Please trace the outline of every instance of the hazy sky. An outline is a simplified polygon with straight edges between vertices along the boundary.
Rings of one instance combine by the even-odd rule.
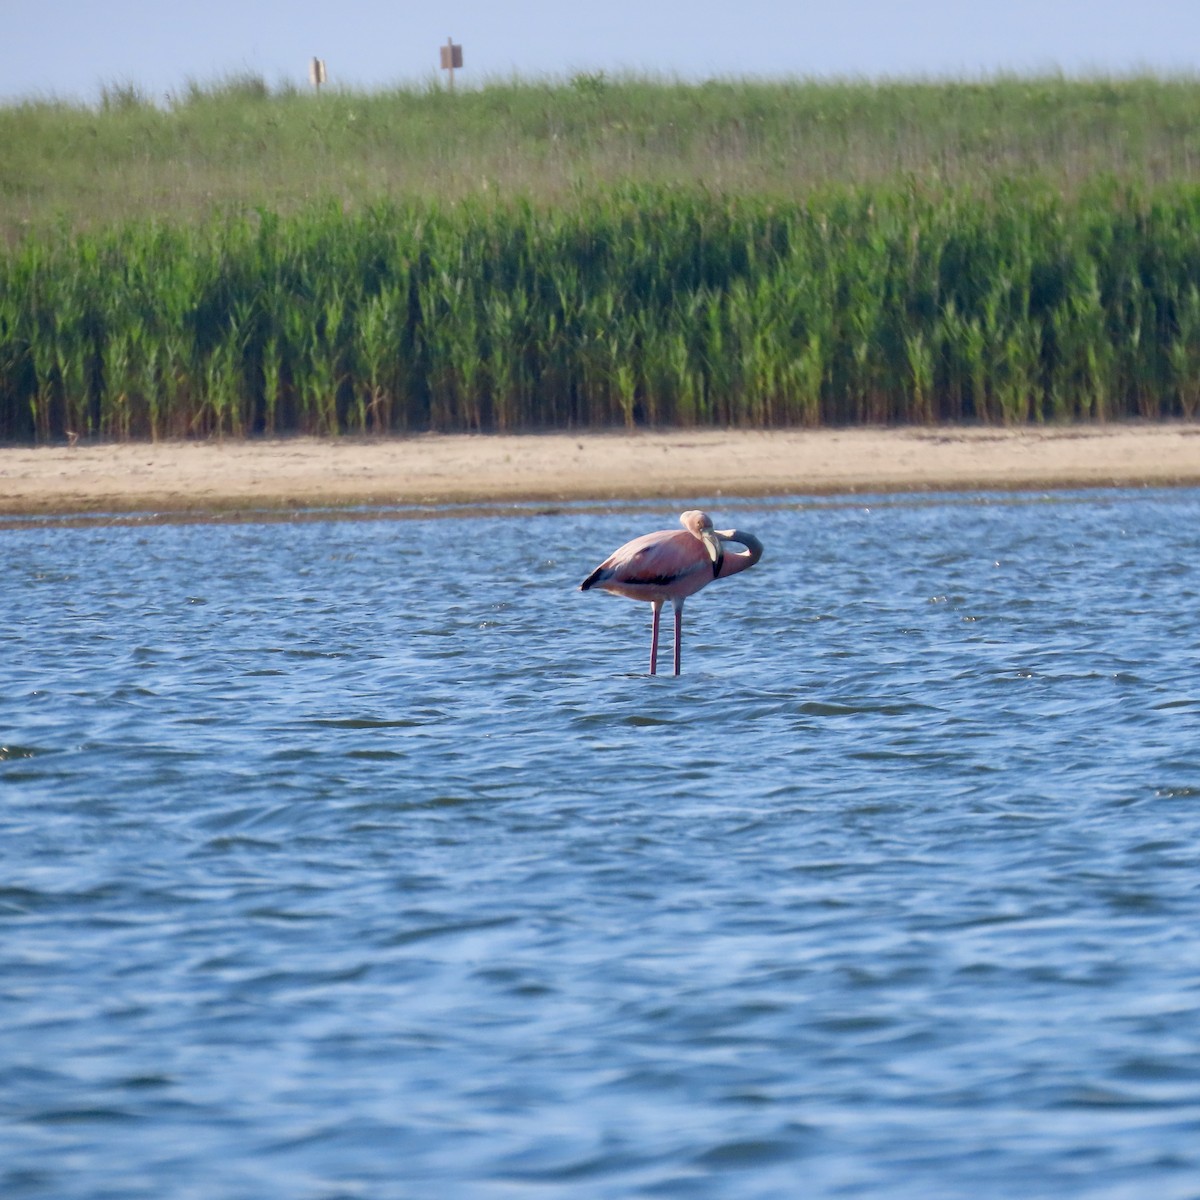
[[[96,99],[101,83],[136,83],[157,96],[194,78],[205,84],[231,72],[258,72],[272,85],[287,79],[304,84],[312,55],[325,58],[331,86],[369,87],[424,82],[437,73],[438,48],[450,34],[464,46],[463,86],[518,74],[524,77],[566,76],[577,71],[639,71],[697,80],[717,76],[981,76],[999,71],[1088,73],[1193,72],[1200,68],[1200,1],[1191,0],[825,0],[821,3],[751,0],[448,0],[440,5],[384,0],[206,0],[202,3],[173,3],[169,0],[0,0],[0,99],[45,96]]]

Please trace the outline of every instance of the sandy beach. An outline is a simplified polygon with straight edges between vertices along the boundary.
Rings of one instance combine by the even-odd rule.
[[[155,514],[161,519],[199,518],[370,505],[461,504],[595,500],[989,489],[1005,490],[1200,484],[1200,424],[1150,424],[994,429],[955,427],[758,432],[706,430],[501,436],[430,435],[378,440],[295,439],[0,448],[0,516]]]

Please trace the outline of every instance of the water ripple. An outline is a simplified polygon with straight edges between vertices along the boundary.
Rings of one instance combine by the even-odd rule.
[[[0,630],[0,1003],[0,1195],[60,1200],[219,1195],[503,1196],[550,1189],[587,1197],[824,1195],[1194,1197],[1200,1162],[1197,844],[1200,840],[1200,632],[1200,493],[1152,491],[1071,496],[703,502],[768,546],[759,568],[688,601],[682,678],[644,676],[648,611],[574,588],[598,559],[652,518],[630,505],[408,521],[68,528],[33,525],[3,532],[5,629]]]

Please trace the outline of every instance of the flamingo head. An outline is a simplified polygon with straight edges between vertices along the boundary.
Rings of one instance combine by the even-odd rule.
[[[723,541],[715,530],[710,516],[699,510],[690,510],[680,515],[680,521],[684,528],[702,542],[713,565],[713,577],[718,578],[724,559]]]

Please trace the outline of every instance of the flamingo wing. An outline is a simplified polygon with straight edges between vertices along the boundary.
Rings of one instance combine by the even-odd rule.
[[[681,597],[691,594],[713,578],[713,566],[702,543],[687,531],[658,531],[632,540],[615,551],[581,584],[582,591],[597,587],[632,598],[649,600]]]

